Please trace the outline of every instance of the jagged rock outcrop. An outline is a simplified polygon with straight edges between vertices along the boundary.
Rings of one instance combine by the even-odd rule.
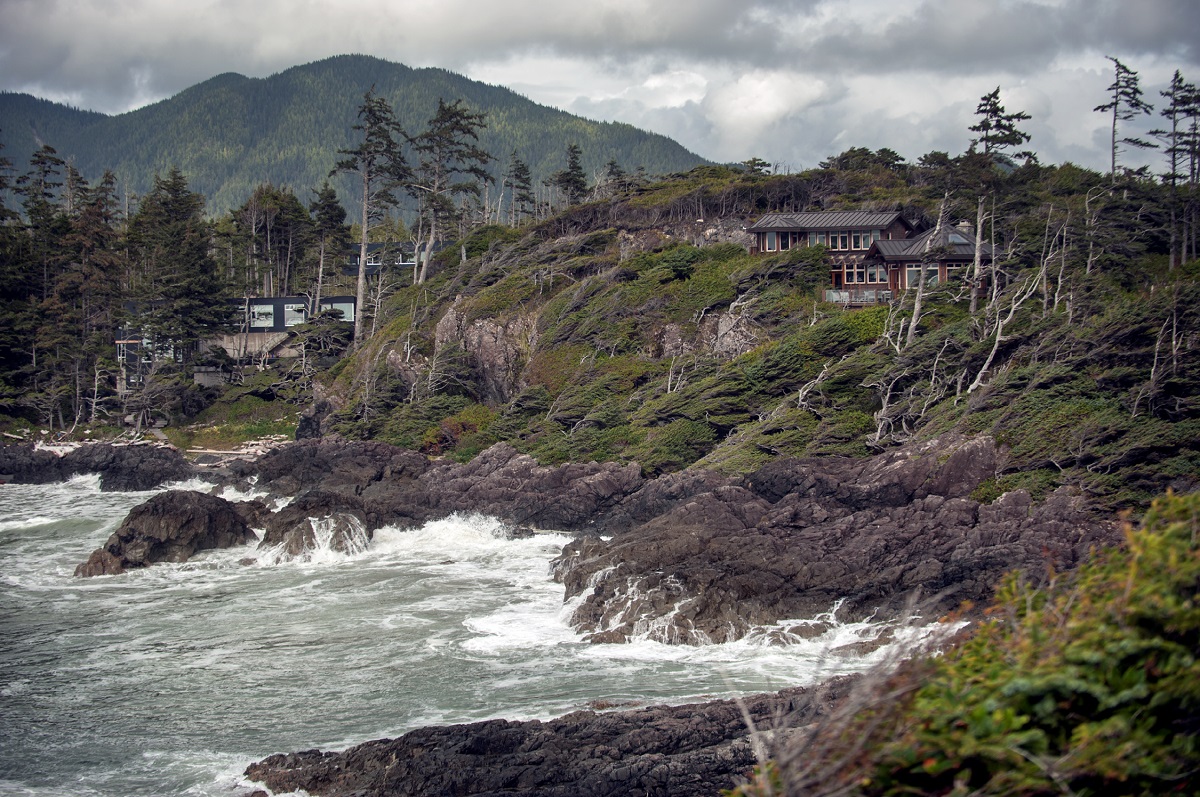
[[[245,487],[251,485],[281,496],[294,496],[306,489],[320,486],[324,490],[347,491],[353,494],[361,492],[367,485],[381,480],[402,481],[413,479],[429,469],[430,461],[420,453],[376,442],[323,438],[305,440],[279,447],[252,461],[239,461],[232,464],[227,482]]]
[[[435,330],[435,352],[453,343],[458,343],[469,358],[484,400],[490,403],[505,404],[517,393],[521,374],[532,349],[536,346],[537,336],[536,318],[530,315],[518,315],[501,320],[494,318],[469,319],[460,312],[457,300],[439,320]]]
[[[300,791],[325,797],[423,796],[622,797],[641,794],[662,797],[712,797],[721,789],[733,787],[756,762],[744,717],[733,700],[609,713],[579,711],[548,722],[494,720],[461,725],[421,728],[398,738],[367,742],[340,753],[315,751],[274,755],[247,768],[246,776],[278,793]],[[806,724],[822,714],[848,689],[849,679],[837,679],[818,692],[797,689],[746,698],[744,704],[758,728],[771,728],[779,717],[787,717],[788,728]]]
[[[76,568],[74,575],[84,577],[118,574],[130,569],[145,567],[156,562],[183,562],[199,551],[243,545],[257,538],[230,502],[218,497],[194,491],[168,491],[155,496],[131,510],[121,525],[108,539],[103,547],[94,551],[87,561]]]
[[[37,449],[31,444],[0,447],[0,472],[13,477],[14,483],[42,484],[63,481],[79,474],[97,473],[101,478],[101,489],[105,491],[139,491],[150,490],[167,483],[184,480],[194,475],[194,469],[178,450],[166,446],[93,444],[79,447],[60,455],[46,449]]]
[[[753,627],[792,618],[811,618],[843,600],[842,616],[865,617],[881,609],[886,615],[901,612],[914,592],[925,597],[921,612],[938,614],[966,600],[985,601],[1002,573],[1018,567],[1036,577],[1049,566],[1072,568],[1094,546],[1118,542],[1116,525],[1097,521],[1078,498],[1064,488],[1037,506],[1024,491],[1009,494],[986,506],[967,497],[980,482],[996,473],[996,450],[990,438],[949,437],[867,459],[779,460],[744,479],[719,482],[682,474],[650,484],[613,509],[607,528],[624,531],[607,542],[592,537],[569,544],[553,567],[569,598],[584,597],[571,621],[598,641],[620,641],[641,633],[668,642],[696,643],[737,639]]]
[[[372,537],[360,499],[351,496],[311,490],[302,494],[278,512],[266,518],[264,535],[258,546],[259,550],[278,549],[284,558],[297,558],[321,548],[344,553],[358,553],[366,549]]]
[[[412,526],[459,512],[472,512],[495,516],[510,523],[544,529],[579,530],[590,527],[645,483],[637,464],[595,463],[543,466],[506,443],[494,445],[465,464],[429,460],[421,454],[382,443],[322,439],[301,441],[273,450],[254,462],[234,463],[228,483],[244,488],[251,484],[279,495],[297,495],[297,500],[280,514],[289,518],[305,510],[316,518],[346,511],[361,519],[371,530],[385,525]]]
[[[577,530],[589,527],[644,483],[639,465],[610,463],[567,464],[553,467],[541,466],[530,456],[521,454],[508,444],[495,444],[468,463],[429,473],[418,481],[426,490],[432,509],[439,514],[454,512],[476,512],[497,517],[516,524],[546,529]]]
[[[1051,566],[1070,569],[1093,547],[1120,541],[1115,524],[1096,520],[1079,496],[1064,488],[1039,505],[1019,491],[984,506],[971,498],[972,491],[1001,468],[1000,455],[991,438],[950,435],[864,459],[832,458],[775,461],[742,479],[694,469],[645,480],[636,464],[596,463],[544,466],[506,444],[497,444],[465,464],[430,460],[420,454],[379,443],[325,439],[299,442],[273,450],[256,461],[231,465],[232,483],[296,497],[290,506],[272,516],[256,515],[267,532],[262,547],[279,547],[293,557],[322,546],[350,552],[364,547],[371,531],[386,525],[410,527],[455,513],[474,512],[494,516],[516,526],[615,535],[607,541],[591,535],[568,545],[554,564],[555,577],[564,584],[567,599],[580,599],[571,621],[594,642],[621,642],[639,634],[675,644],[738,639],[756,627],[790,619],[809,619],[840,603],[843,618],[899,614],[913,594],[924,596],[923,614],[939,613],[967,600],[985,602],[1002,573],[1019,567],[1036,576]],[[94,568],[103,573],[116,566],[99,553]]]

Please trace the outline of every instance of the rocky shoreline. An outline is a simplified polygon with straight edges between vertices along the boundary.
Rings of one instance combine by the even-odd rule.
[[[966,602],[985,602],[1002,573],[1020,567],[1032,576],[1074,567],[1094,547],[1119,542],[1118,524],[1091,514],[1082,498],[1063,487],[1039,504],[1019,490],[982,505],[970,495],[1002,469],[1003,453],[990,438],[950,435],[864,459],[781,459],[743,478],[692,469],[647,480],[636,464],[594,463],[546,467],[500,443],[463,465],[378,443],[327,439],[304,440],[214,469],[192,465],[171,449],[91,446],[50,461],[44,452],[0,449],[0,467],[20,481],[44,483],[79,472],[99,472],[104,489],[145,489],[196,475],[225,488],[254,489],[291,502],[274,512],[266,500],[235,502],[193,491],[165,491],[132,511],[120,528],[76,571],[79,576],[110,575],[162,561],[184,561],[199,550],[248,544],[257,538],[248,528],[265,529],[260,545],[298,556],[313,545],[316,523],[332,535],[333,547],[361,545],[381,526],[413,527],[460,512],[499,517],[513,528],[570,531],[578,536],[551,565],[568,598],[579,601],[571,623],[591,643],[620,643],[639,636],[677,645],[732,641],[764,626],[811,618],[838,604],[841,620],[896,617],[918,600],[920,614],[933,618]],[[752,765],[744,721],[733,706],[706,706],[567,716],[548,723],[489,723],[417,730],[397,740],[371,742],[339,754],[312,752],[273,757],[250,767],[249,776],[275,790],[303,788],[314,794],[711,794]],[[692,742],[672,730],[679,722],[692,730]]]

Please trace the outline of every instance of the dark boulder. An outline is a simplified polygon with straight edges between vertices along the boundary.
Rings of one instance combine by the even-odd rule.
[[[247,768],[245,775],[276,793],[300,791],[325,797],[360,797],[457,795],[463,797],[624,797],[641,794],[662,797],[709,797],[733,786],[757,762],[742,711],[734,701],[715,702],[607,713],[580,711],[547,722],[494,720],[454,726],[420,728],[399,738],[367,742],[340,753],[315,751],[274,755]],[[783,717],[791,728],[812,722],[848,690],[848,679],[837,679],[817,694],[798,689],[746,698],[743,705],[759,729],[771,728]]]
[[[553,467],[541,466],[532,457],[518,452],[509,444],[499,443],[484,451],[468,463],[432,471],[418,479],[435,514],[445,515],[454,512],[476,512],[494,516],[514,524],[544,529],[569,530],[586,529],[644,484],[639,465],[610,463],[567,464]]]
[[[166,446],[93,444],[81,446],[62,455],[26,444],[0,447],[0,472],[12,476],[15,483],[42,484],[63,481],[76,475],[94,473],[101,475],[101,489],[105,491],[141,491],[154,489],[164,484],[189,478],[196,472],[179,451]]]
[[[178,449],[162,446],[116,446],[105,444],[81,446],[64,457],[67,468],[76,473],[101,473],[101,489],[107,491],[141,491],[154,489],[164,484],[184,480],[194,475],[194,470]]]
[[[358,553],[366,548],[372,537],[360,499],[353,496],[311,490],[302,494],[278,512],[265,518],[265,533],[258,546],[259,550],[279,549],[283,558],[298,558],[321,548],[344,553]]]
[[[250,484],[278,495],[295,495],[308,488],[319,487],[324,490],[336,490],[359,494],[367,485],[381,480],[394,481],[412,480],[430,468],[429,460],[420,453],[378,442],[358,442],[327,438],[300,441],[273,449],[255,460],[234,462],[229,467],[232,483],[244,487]]]
[[[193,491],[169,491],[158,495],[133,509],[103,547],[95,551],[87,561],[76,568],[75,575],[83,577],[118,574],[130,569],[144,567],[157,562],[183,562],[199,551],[243,545],[257,538],[230,503],[218,497]]]

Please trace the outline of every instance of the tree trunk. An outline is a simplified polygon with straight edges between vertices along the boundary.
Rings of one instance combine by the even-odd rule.
[[[358,267],[356,290],[356,302],[354,324],[354,347],[358,348],[362,343],[362,334],[363,328],[362,319],[366,296],[366,274],[368,243],[369,215],[369,192],[370,186],[369,173],[364,169],[362,173],[362,186],[360,252]]]
[[[984,208],[985,198],[981,195],[977,202],[977,213],[975,235],[975,247],[972,278],[970,284],[971,288],[970,305],[969,315],[974,316],[978,309],[978,299],[982,284],[982,228],[985,217]]]

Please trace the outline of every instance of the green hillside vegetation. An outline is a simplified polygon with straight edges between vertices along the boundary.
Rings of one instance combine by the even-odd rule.
[[[1064,485],[1110,507],[1137,507],[1170,486],[1190,490],[1200,472],[1200,356],[1197,349],[1200,309],[1196,259],[1170,264],[1169,193],[1156,181],[1134,175],[1119,181],[1073,166],[1027,165],[1001,173],[980,155],[922,159],[921,165],[882,163],[853,150],[849,169],[835,162],[798,175],[770,176],[727,167],[702,166],[652,184],[627,184],[526,227],[479,226],[435,257],[428,281],[416,285],[409,273],[389,273],[367,309],[369,338],[342,360],[322,321],[298,329],[314,348],[301,365],[284,361],[219,398],[202,420],[257,401],[248,429],[270,416],[287,425],[318,396],[333,408],[324,428],[465,460],[503,440],[547,463],[595,460],[637,461],[649,475],[695,466],[743,474],[778,456],[865,455],[893,445],[952,432],[994,435],[1004,451],[1003,472],[977,492],[982,501],[1021,487],[1039,497]],[[996,210],[987,231],[1008,254],[997,270],[997,289],[972,315],[964,285],[951,283],[928,292],[912,343],[903,331],[914,310],[912,291],[893,304],[848,311],[822,301],[829,274],[821,247],[764,255],[748,254],[740,228],[762,212],[841,207],[893,208],[927,224],[949,186],[952,217],[970,217],[984,185]],[[10,414],[54,428],[68,429],[143,407],[182,423],[214,398],[195,387],[150,398],[112,396],[112,349],[94,348],[107,332],[91,320],[83,334],[46,336],[61,323],[79,324],[86,300],[77,239],[56,260],[70,266],[49,283],[36,258],[43,241],[17,238],[25,266],[8,274],[12,297],[44,291],[46,298],[15,314],[5,341],[5,406]],[[238,212],[217,221],[208,268],[222,271],[229,296],[290,279],[289,291],[307,290],[316,268],[305,208],[295,197],[268,186],[244,207],[276,207],[273,226],[247,228]],[[114,257],[136,296],[161,297],[152,261]],[[352,279],[330,264],[322,295],[352,292]],[[100,185],[88,191],[113,226],[120,204]],[[504,350],[483,351],[463,330],[482,329]],[[40,234],[51,239],[67,220],[49,219]],[[436,331],[452,307],[456,319],[439,342]]]
[[[1200,664],[1200,615],[1195,604],[1200,581],[1200,494],[1155,501],[1141,528],[1127,531],[1127,548],[1103,552],[1071,574],[1055,576],[1037,588],[1015,573],[1000,586],[995,602],[970,639],[939,657],[909,661],[896,672],[864,679],[852,697],[799,744],[778,747],[750,784],[730,793],[736,797],[779,795],[1077,795],[1081,797],[1196,793],[1200,776]]]
[[[329,375],[328,389],[343,402],[337,430],[465,459],[493,442],[504,440],[546,462],[605,460],[638,461],[649,474],[698,465],[733,473],[748,472],[776,456],[865,455],[893,444],[953,432],[993,434],[1006,451],[1004,474],[980,489],[984,501],[1021,486],[1039,496],[1066,484],[1112,506],[1141,505],[1170,485],[1193,485],[1200,470],[1196,330],[1200,328],[1196,261],[1170,269],[1156,236],[1104,253],[1105,266],[1087,271],[1087,259],[1150,202],[1158,189],[1148,181],[1135,181],[1108,199],[1106,228],[1076,226],[1089,191],[1104,187],[1105,177],[1073,167],[1026,166],[1011,175],[997,232],[1008,240],[1007,287],[972,317],[962,285],[942,285],[926,303],[914,343],[905,344],[900,323],[913,312],[911,295],[897,305],[847,311],[822,301],[829,274],[820,248],[756,256],[733,244],[701,246],[656,232],[723,207],[744,218],[765,210],[837,205],[845,184],[859,182],[877,206],[935,210],[937,187],[955,175],[922,168],[893,172],[820,170],[788,177],[757,177],[706,166],[620,200],[576,207],[524,234],[498,228],[479,229],[466,240],[467,260],[447,251],[439,273],[428,285],[398,289],[388,304],[381,333]],[[502,401],[487,393],[478,356],[449,344],[435,348],[435,326],[452,304],[464,323],[527,329],[515,394]],[[718,354],[704,341],[717,317],[748,329],[754,340],[735,353]],[[1068,242],[1043,261],[1051,236],[1060,241],[1064,223]],[[621,241],[650,234],[651,244],[636,252]],[[686,350],[666,351],[664,338],[684,340]],[[397,369],[398,352],[417,366]]]
[[[40,146],[47,143],[89,180],[97,180],[106,169],[115,173],[121,190],[143,195],[153,187],[153,178],[178,166],[194,190],[206,196],[208,213],[220,214],[239,206],[261,182],[290,187],[300,194],[321,184],[335,164],[337,150],[350,147],[357,108],[365,92],[372,87],[393,106],[403,128],[416,133],[437,108],[438,99],[461,99],[469,108],[486,113],[488,122],[479,143],[498,159],[495,176],[499,177],[514,150],[529,166],[536,184],[565,166],[565,150],[571,142],[581,147],[585,172],[594,179],[611,159],[633,174],[639,167],[654,175],[687,169],[705,162],[672,140],[625,124],[591,121],[535,103],[507,89],[481,83],[439,68],[414,69],[368,56],[347,55],[295,67],[262,80],[230,73],[219,75],[158,103],[116,116],[76,110],[20,94],[0,93],[0,132],[12,161],[23,165]],[[350,182],[336,183],[344,197],[350,195]]]

